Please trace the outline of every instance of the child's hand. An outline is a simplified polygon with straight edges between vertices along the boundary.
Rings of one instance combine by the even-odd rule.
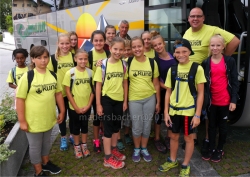
[[[172,122],[168,113],[164,113],[164,118],[166,126],[168,127],[172,125]]]
[[[57,122],[59,124],[61,124],[63,122],[64,116],[61,112],[59,115],[58,113]]]
[[[90,106],[86,106],[82,108],[81,109],[82,114],[86,113],[90,108]]]
[[[28,132],[28,125],[26,121],[22,121],[24,122],[20,122],[20,129],[26,132]]]
[[[127,102],[123,102],[123,112],[127,110],[128,106]]]
[[[158,114],[159,114],[160,110],[160,105],[161,104],[157,103],[155,109],[155,113]]]
[[[236,108],[236,104],[234,103],[230,103],[229,108],[230,111],[234,111]]]
[[[102,60],[104,59],[101,59],[96,62],[96,67],[98,67],[102,66]]]
[[[105,113],[103,113],[103,109],[102,105],[97,105],[97,113],[100,117],[101,116]]]
[[[82,110],[78,107],[76,108],[75,109],[76,113],[78,114],[82,114]]]
[[[200,118],[198,118],[194,116],[192,120],[190,125],[192,125],[192,129],[196,127],[200,124]]]

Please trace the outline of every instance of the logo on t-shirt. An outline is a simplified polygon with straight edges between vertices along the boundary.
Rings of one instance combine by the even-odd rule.
[[[192,47],[193,46],[201,46],[202,41],[200,40],[189,40],[189,41]]]
[[[132,70],[133,74],[134,77],[141,76],[148,76],[152,77],[152,71],[138,70]]]
[[[19,81],[20,79],[24,73],[20,74],[16,74],[16,77]]]
[[[107,80],[111,80],[109,79],[117,77],[122,78],[123,76],[123,72],[113,72],[109,73],[106,73],[106,76]]]
[[[56,90],[57,86],[57,84],[56,83],[52,83],[50,84],[36,85],[31,85],[36,88],[35,89],[35,90],[37,94],[41,94],[43,92],[47,91]]]
[[[69,68],[70,66],[70,68],[74,67],[74,64],[72,63],[62,63],[58,64],[58,69],[65,68]]]
[[[185,73],[181,72],[178,72],[177,76],[178,78],[187,80],[188,78],[188,76],[189,72],[183,72]]]
[[[90,79],[89,78],[86,78],[82,79],[75,79],[75,85],[78,85],[76,86],[83,84],[89,83],[90,81]]]

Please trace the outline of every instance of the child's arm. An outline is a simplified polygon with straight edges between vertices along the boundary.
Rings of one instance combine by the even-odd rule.
[[[199,83],[201,84],[197,84],[197,96],[196,107],[196,111],[194,116],[191,122],[192,128],[193,128],[197,127],[200,123],[200,119],[201,111],[204,99],[204,83]]]
[[[123,111],[126,111],[128,107],[128,81],[129,80],[125,79],[123,81],[124,97],[123,106]]]
[[[8,83],[9,87],[15,89],[18,87],[16,85],[12,83]]]
[[[157,99],[156,107],[155,111],[157,115],[160,111],[160,89],[159,78],[157,78],[159,77],[155,78],[154,77],[153,82],[156,92],[156,101]]]
[[[62,122],[64,118],[65,113],[64,100],[62,94],[62,92],[57,92],[55,95],[55,97],[58,107],[60,111],[60,114],[58,115],[57,122],[58,124],[62,123]]]
[[[97,113],[100,117],[101,116],[103,115],[103,108],[101,104],[101,97],[102,83],[100,82],[96,82],[96,99]]]
[[[82,113],[81,109],[77,106],[72,95],[71,90],[70,92],[70,87],[66,86],[65,85],[65,89],[67,97],[70,103],[73,107],[77,114],[82,114]]]
[[[171,126],[172,123],[169,115],[169,108],[170,100],[170,96],[172,92],[171,88],[169,88],[167,87],[165,98],[165,102],[164,113],[164,117],[165,123],[167,127]]]
[[[95,94],[91,93],[89,101],[87,106],[83,107],[81,110],[82,114],[83,114],[88,111],[91,107],[92,103],[94,99],[94,95]]]
[[[19,98],[17,96],[16,101],[16,109],[18,117],[18,120],[20,124],[20,129],[26,132],[28,132],[28,126],[27,122],[25,118],[25,99]]]

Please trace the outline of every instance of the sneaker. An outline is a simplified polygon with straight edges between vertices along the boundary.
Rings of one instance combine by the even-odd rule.
[[[90,151],[88,149],[86,145],[82,144],[81,143],[82,154],[86,157],[90,156]]]
[[[113,148],[115,149],[112,149],[111,154],[118,160],[122,161],[126,159],[126,156],[123,154],[119,152],[117,148]]]
[[[94,152],[100,153],[101,152],[100,141],[98,138],[97,140],[93,140]]]
[[[179,176],[180,177],[189,177],[190,173],[190,166],[187,166],[187,168],[181,168],[181,170]]]
[[[178,161],[177,160],[173,162],[170,158],[171,157],[168,157],[166,162],[158,168],[159,171],[164,172],[165,172],[169,170],[178,166]]]
[[[168,149],[170,150],[170,138],[169,137],[165,137],[165,141],[164,139],[165,145],[167,148]]]
[[[124,136],[125,142],[127,145],[132,145],[133,143],[133,141],[131,137],[129,136]]]
[[[36,175],[36,174],[35,172],[34,176],[47,176],[42,170],[40,173]]]
[[[123,140],[118,140],[117,143],[117,147],[119,151],[124,151],[125,149],[125,147],[122,141]]]
[[[215,151],[214,149],[212,150],[210,150],[206,153],[202,155],[202,159],[205,160],[210,160]]]
[[[160,140],[154,140],[154,144],[157,150],[160,152],[165,154],[167,152],[166,148],[162,143]]]
[[[132,160],[135,162],[139,162],[140,160],[140,151],[142,150],[138,149],[134,149],[133,155],[132,156]]]
[[[141,153],[143,157],[143,159],[147,162],[148,162],[152,161],[152,157],[149,153],[147,149],[145,148],[146,149],[141,149]]]
[[[204,139],[202,143],[201,152],[202,155],[208,153],[209,149],[209,142]]]
[[[125,165],[126,164],[122,161],[117,160],[114,156],[111,156],[107,161],[104,157],[104,161],[103,165],[106,167],[110,167],[114,169],[120,169],[124,167]]]
[[[74,145],[74,152],[75,158],[77,158],[78,159],[83,157],[82,150],[81,151],[81,146],[79,145]]]
[[[149,136],[149,138],[154,138],[155,136],[155,132],[153,131],[152,130]]]
[[[67,138],[65,137],[61,137],[61,139],[60,150],[63,151],[68,150]]]
[[[222,158],[224,154],[224,151],[222,150],[215,150],[215,151],[210,160],[213,162],[217,162],[216,163],[221,161]]]
[[[72,135],[70,135],[69,139],[69,143],[73,145],[74,145],[74,139]]]
[[[48,161],[46,165],[43,165],[42,163],[42,170],[44,171],[48,171],[52,174],[59,174],[61,172],[61,168],[60,168],[54,164],[50,161]]]

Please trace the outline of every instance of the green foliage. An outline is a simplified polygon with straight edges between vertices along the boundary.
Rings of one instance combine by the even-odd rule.
[[[6,26],[8,30],[8,33],[9,31],[12,35],[13,33],[13,23],[12,16],[11,15],[7,15],[5,19]]]
[[[0,126],[0,129],[4,127],[5,123],[9,122],[10,123],[16,123],[17,121],[17,115],[15,109],[13,108],[14,106],[14,97],[12,96],[8,93],[7,93],[2,101],[0,105],[0,115],[4,115],[4,116],[3,120],[0,120],[0,124],[2,124],[2,126]]]
[[[0,0],[0,29],[5,29],[9,28],[7,26],[5,17],[9,15],[12,17],[12,0]]]
[[[3,36],[4,35],[0,34],[0,42],[4,41],[3,40]]]
[[[0,163],[4,162],[2,161],[7,161],[10,156],[16,152],[15,150],[10,150],[8,149],[8,145],[4,144],[1,144],[0,147]],[[1,136],[0,141],[2,141],[3,137],[2,138]]]

